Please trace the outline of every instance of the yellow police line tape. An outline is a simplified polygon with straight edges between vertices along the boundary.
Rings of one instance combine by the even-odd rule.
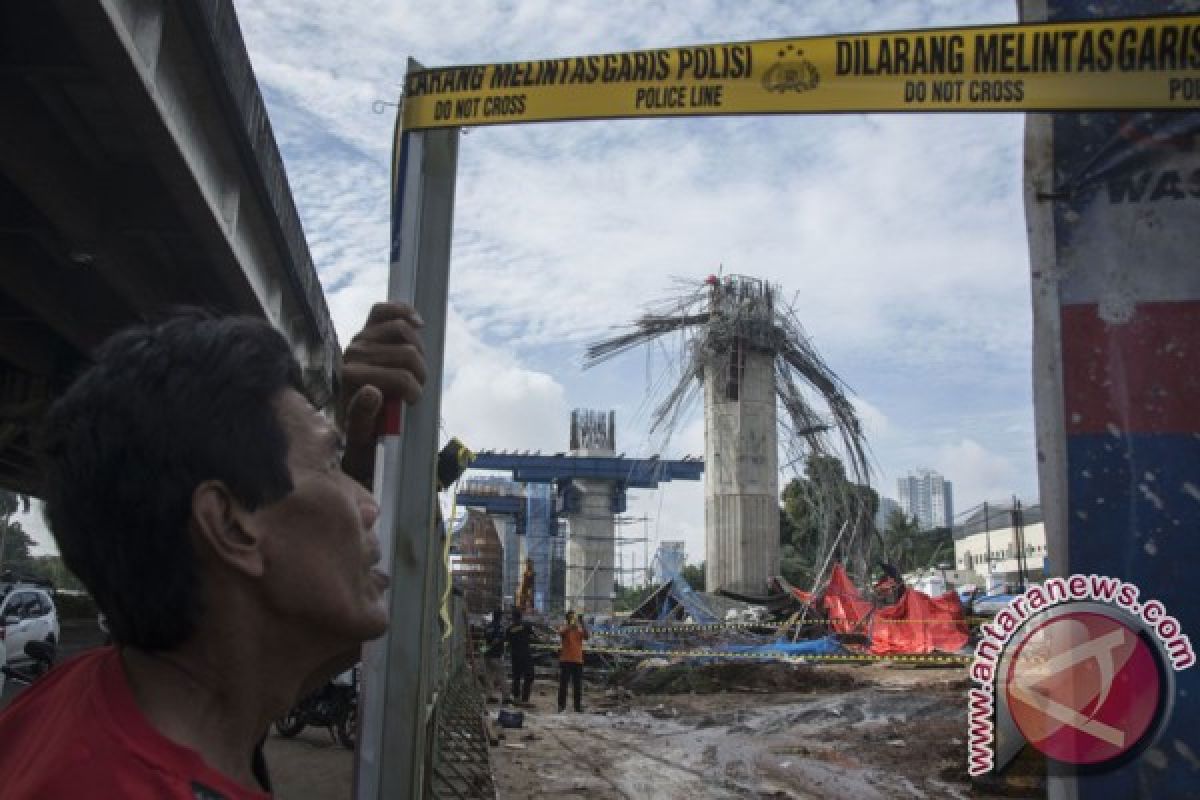
[[[638,626],[632,625],[617,629],[591,629],[590,633],[595,636],[608,636],[644,633],[676,633],[698,631],[714,631],[735,628],[767,628],[784,629],[795,625],[816,624],[834,624],[848,620],[816,619],[807,619],[796,623],[780,622],[729,622],[701,624],[697,623],[662,626]],[[875,618],[870,622],[885,623],[949,623],[955,621],[943,619],[901,619]],[[990,617],[967,617],[963,619],[966,623],[989,621]]]
[[[879,31],[727,42],[493,64],[411,69],[404,81],[401,133],[420,129],[570,120],[743,114],[973,111],[1196,110],[1196,32],[1200,17],[1195,14],[899,31]]]
[[[808,655],[778,654],[759,652],[741,652],[690,650],[656,650],[641,648],[588,647],[586,652],[668,658],[687,657],[720,658],[787,661],[791,662],[824,661],[859,661],[864,662],[897,661],[908,663],[931,663],[964,665],[972,661],[970,656],[949,655],[915,654],[880,655],[851,653],[845,654],[812,654]],[[559,646],[550,644],[539,644],[532,647],[545,650],[557,650]]]

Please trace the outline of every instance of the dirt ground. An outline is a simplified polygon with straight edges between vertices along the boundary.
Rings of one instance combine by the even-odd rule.
[[[325,729],[306,728],[295,739],[284,739],[272,731],[265,746],[265,755],[273,783],[273,793],[276,800],[348,800],[351,796],[354,762],[353,753],[335,742]]]
[[[966,683],[963,668],[905,669],[880,664],[800,666],[776,664],[757,667],[724,665],[699,669],[675,668],[637,673],[615,689],[586,684],[583,714],[555,713],[555,686],[548,676],[539,677],[522,729],[503,731],[504,738],[491,752],[498,797],[502,800],[593,798],[597,800],[660,798],[948,798],[1042,797],[1038,764],[1020,764],[1002,783],[970,784],[965,771]],[[342,800],[351,796],[353,756],[322,729],[307,729],[293,740],[271,734],[265,747],[277,798],[281,800]],[[99,643],[92,625],[63,625],[63,649],[67,654]],[[17,691],[9,686],[0,707]]]
[[[766,682],[740,678],[741,692],[631,695],[628,691],[590,687],[585,700],[586,714],[555,714],[551,687],[542,687],[522,729],[505,731],[505,740],[491,752],[499,797],[505,800],[541,798],[688,798],[903,798],[1044,797],[1037,778],[1012,776],[1004,784],[984,786],[970,784],[965,769],[966,685],[963,669],[900,669],[874,664],[865,666],[824,665],[817,667],[773,666]],[[693,679],[705,691],[704,678]],[[772,689],[755,688],[765,682]]]

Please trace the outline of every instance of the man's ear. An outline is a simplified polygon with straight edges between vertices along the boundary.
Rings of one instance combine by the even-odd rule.
[[[200,542],[207,545],[210,556],[231,568],[253,577],[261,577],[264,571],[264,559],[261,549],[261,542],[255,527],[250,522],[250,512],[246,511],[223,482],[214,480],[200,483],[193,492],[191,521]]]

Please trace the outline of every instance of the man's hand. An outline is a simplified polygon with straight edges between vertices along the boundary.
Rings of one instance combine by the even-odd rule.
[[[403,401],[411,405],[419,400],[427,374],[423,351],[418,331],[424,324],[417,312],[408,304],[378,303],[371,310],[363,329],[353,337],[343,356],[341,409],[346,441],[343,470],[370,489],[373,479],[375,448],[380,414],[386,401]]]

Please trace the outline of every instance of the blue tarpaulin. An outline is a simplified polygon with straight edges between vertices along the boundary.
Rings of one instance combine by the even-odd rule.
[[[760,645],[729,645],[721,647],[721,651],[741,653],[761,653],[765,656],[789,655],[793,656],[814,655],[831,655],[845,653],[844,649],[834,636],[827,636],[819,639],[794,642],[781,639],[771,643]]]
[[[696,624],[707,624],[719,621],[720,617],[709,606],[701,594],[694,590],[680,572],[666,569],[664,577],[668,586],[668,597],[661,607],[658,617],[660,621],[667,619],[669,614],[678,606],[683,606],[686,613]]]

